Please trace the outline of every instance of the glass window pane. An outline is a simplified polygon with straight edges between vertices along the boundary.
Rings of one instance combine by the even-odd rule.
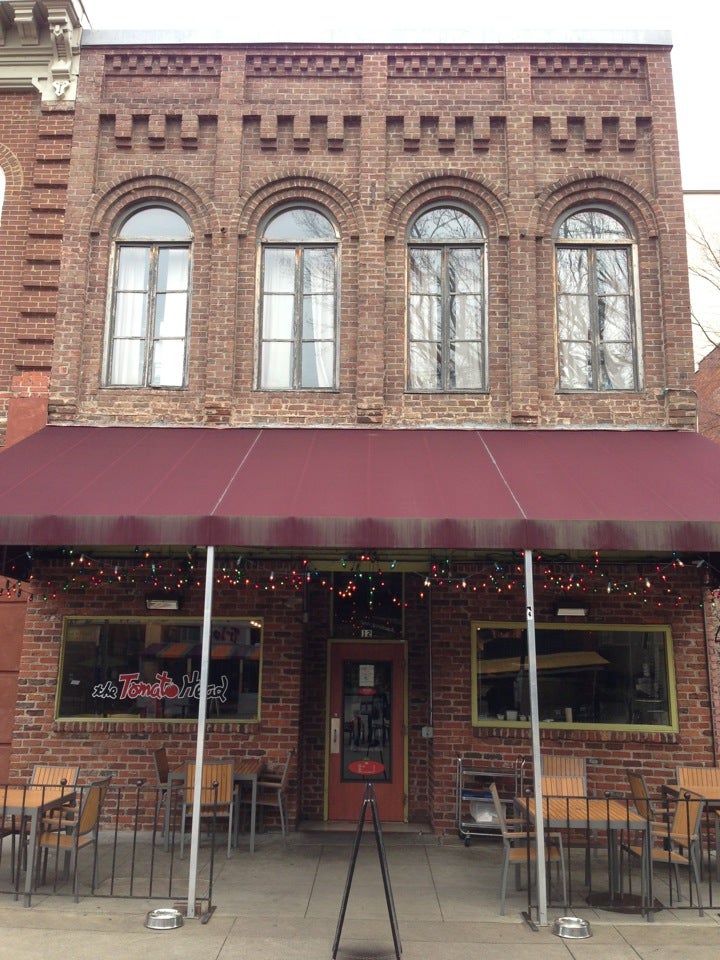
[[[483,385],[483,353],[482,344],[478,342],[468,342],[460,343],[456,342],[451,347],[450,387],[457,389],[481,389]]]
[[[116,298],[115,309],[114,328],[113,332],[115,337],[144,337],[146,332],[147,298],[146,293],[119,293]]]
[[[435,249],[427,250],[414,249],[410,253],[410,293],[439,293],[441,289],[441,252]]]
[[[261,387],[267,389],[288,389],[292,387],[292,343],[274,341],[270,343],[266,342],[262,344],[261,361]]]
[[[305,249],[303,253],[303,293],[333,293],[335,286],[335,261],[334,250],[326,249]]]
[[[412,226],[410,235],[412,239],[454,241],[483,238],[483,234],[477,222],[465,212],[456,208],[448,207],[439,207],[428,211],[417,218]]]
[[[184,367],[185,345],[184,339],[158,340],[154,345],[152,362],[151,381],[152,386],[182,386],[184,381]]]
[[[334,338],[335,332],[335,299],[333,295],[325,296],[307,296],[303,298],[303,329],[302,336],[304,340],[324,339],[329,340]]]
[[[166,249],[159,250],[158,263],[158,278],[157,285],[159,291],[176,290],[187,291],[189,279],[189,257],[187,249]]]
[[[672,637],[669,628],[641,629],[620,625],[610,629],[593,625],[555,627],[544,624],[536,624],[537,672],[536,694],[542,723],[569,723],[606,728],[610,724],[670,727],[676,725],[677,718],[672,695],[675,683],[671,662]],[[476,624],[473,646],[477,657],[477,688],[478,720],[496,723],[496,718],[511,710],[526,717],[530,714],[530,683],[527,668],[527,632],[516,624]],[[558,654],[561,650],[563,663],[558,667]]]
[[[266,249],[264,253],[264,291],[274,293],[294,293],[295,286],[296,255],[295,250],[285,249]]]
[[[623,341],[630,342],[632,338],[632,329],[630,303],[628,297],[604,297],[598,301],[599,315],[599,334],[601,339],[607,341]]]
[[[481,255],[478,249],[451,250],[448,257],[448,287],[451,292],[468,293],[479,293],[483,287],[482,264]]]
[[[596,258],[597,288],[600,295],[607,293],[627,293],[629,289],[629,258],[626,250],[597,250],[595,254]]]
[[[117,340],[113,343],[112,352],[112,359],[109,380],[112,385],[143,385],[145,341],[137,340]]]
[[[614,240],[620,238],[628,238],[628,231],[621,221],[607,212],[595,210],[584,210],[570,215],[561,225],[559,236],[564,239],[599,239]]]
[[[184,337],[186,332],[187,304],[187,295],[183,293],[158,294],[156,301],[156,313],[155,334],[156,338],[179,337]]]
[[[191,235],[189,227],[184,218],[177,213],[167,208],[161,207],[154,207],[142,210],[129,217],[124,223],[119,233],[120,238],[140,239],[144,238],[161,239],[189,239]]]
[[[441,297],[419,296],[411,296],[409,304],[409,340],[434,340],[439,342],[441,338]]]
[[[600,352],[603,389],[635,389],[635,383],[632,348],[630,344],[617,343],[607,344],[602,345]]]
[[[590,303],[588,297],[578,296],[561,296],[558,300],[558,335],[561,340],[590,340]]]
[[[484,338],[483,310],[483,302],[480,296],[452,296],[450,300],[450,338],[461,340],[480,340]]]
[[[271,240],[294,240],[333,239],[337,238],[336,232],[330,220],[317,210],[309,208],[297,208],[281,212],[269,222],[264,233],[265,238]]]
[[[410,389],[429,390],[438,390],[441,386],[441,356],[439,344],[415,342],[409,345],[409,373],[408,384]]]
[[[118,267],[116,283],[116,289],[126,291],[142,291],[147,290],[149,282],[149,270],[150,256],[148,248],[131,248],[125,247],[119,249],[118,258]]]
[[[558,292],[563,293],[587,293],[589,285],[588,280],[588,256],[586,250],[567,249],[559,248],[557,252],[557,272]]]
[[[334,384],[334,342],[320,341],[302,343],[302,356],[301,383],[302,388],[331,388]]]
[[[567,389],[593,389],[590,344],[578,342],[563,342],[559,344],[560,382],[561,387]]]
[[[264,340],[290,340],[293,336],[293,319],[294,299],[293,295],[266,295],[263,300],[262,336]]]

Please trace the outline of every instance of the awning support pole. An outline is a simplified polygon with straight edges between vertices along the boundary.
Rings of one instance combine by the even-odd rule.
[[[538,901],[538,925],[543,926],[548,924],[547,911],[546,861],[542,785],[541,776],[542,772],[540,744],[536,648],[534,604],[533,569],[532,550],[524,550],[525,566],[526,616],[527,630],[529,687],[534,800],[535,804],[536,866]]]
[[[188,889],[187,918],[195,918],[198,856],[200,833],[201,794],[203,767],[206,719],[207,711],[207,691],[209,675],[210,646],[214,573],[214,546],[208,546],[206,554],[206,568],[201,652],[200,684],[197,725],[195,771],[192,813]],[[231,823],[227,829],[232,829]]]

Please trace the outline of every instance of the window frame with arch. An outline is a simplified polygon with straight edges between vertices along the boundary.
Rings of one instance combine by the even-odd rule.
[[[298,200],[272,209],[263,219],[258,236],[259,274],[258,287],[258,351],[256,385],[260,391],[335,391],[338,385],[341,234],[336,220],[325,207],[310,201]]]
[[[421,207],[409,222],[406,234],[407,269],[406,388],[409,392],[436,393],[486,392],[488,388],[487,323],[487,259],[488,231],[485,222],[476,210],[456,201],[445,200]],[[462,269],[466,278],[458,282]]]
[[[187,385],[188,348],[192,286],[192,267],[194,235],[190,219],[177,205],[154,200],[127,209],[117,223],[112,238],[112,264],[103,374],[103,386],[115,388],[184,389]]]
[[[599,203],[574,204],[558,218],[553,229],[555,310],[558,390],[562,392],[638,392],[641,388],[641,379],[637,240],[636,231],[628,218],[613,206]]]

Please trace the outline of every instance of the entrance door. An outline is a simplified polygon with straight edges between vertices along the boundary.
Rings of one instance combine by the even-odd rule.
[[[373,780],[381,821],[401,821],[405,820],[405,704],[404,644],[398,643],[351,642],[331,644],[330,665],[330,736],[328,778],[328,815],[330,820],[357,820],[361,809],[366,780]],[[368,763],[358,772],[357,761],[373,761],[376,773],[367,775]]]

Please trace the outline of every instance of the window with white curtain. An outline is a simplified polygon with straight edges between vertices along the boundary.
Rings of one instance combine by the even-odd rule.
[[[486,389],[485,235],[480,223],[468,212],[452,206],[438,206],[422,212],[412,223],[408,237],[408,389],[420,391],[471,391]]]
[[[634,242],[628,226],[614,213],[601,209],[573,210],[560,221],[555,231],[557,327],[560,389],[575,391],[601,391],[636,390],[639,386],[639,365],[637,344],[634,267],[633,262]]]
[[[145,207],[123,220],[114,240],[114,268],[110,324],[105,371],[105,383],[112,386],[155,387],[183,387],[186,379],[186,351],[191,277],[191,231],[185,217],[167,206]]]
[[[337,381],[337,300],[339,264],[339,239],[336,227],[326,214],[308,205],[281,210],[267,222],[261,236],[261,271],[259,388],[270,390],[335,389]]]

